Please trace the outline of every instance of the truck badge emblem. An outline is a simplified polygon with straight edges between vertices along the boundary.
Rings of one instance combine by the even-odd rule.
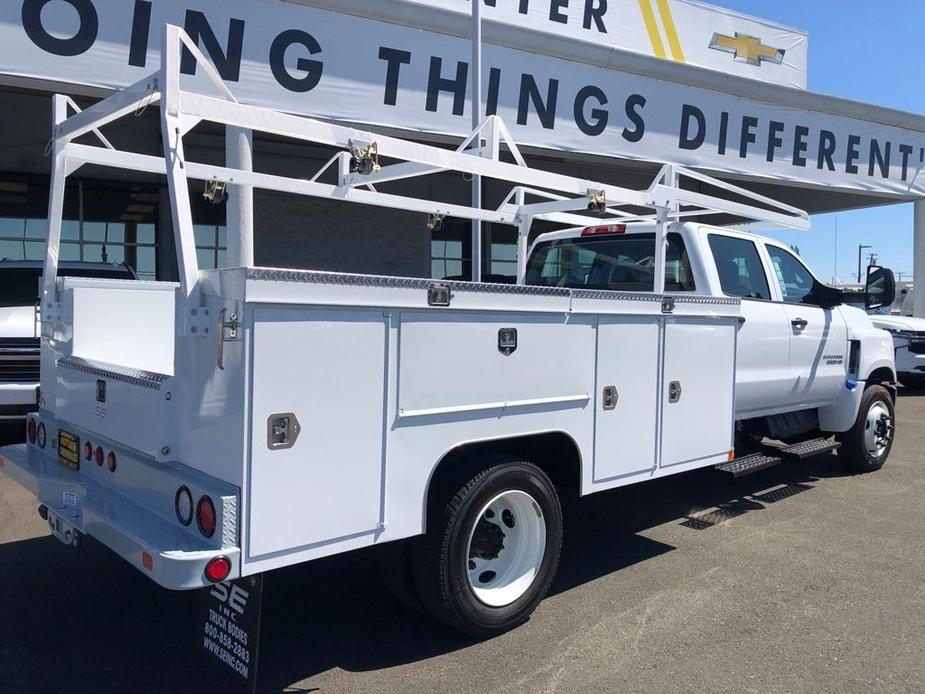
[[[736,32],[734,37],[721,34],[717,32],[713,35],[710,47],[712,49],[734,54],[734,60],[759,67],[764,61],[776,64],[782,64],[786,50],[772,47],[763,44],[760,38],[747,35]]]
[[[96,381],[96,401],[100,403],[106,403],[107,386],[105,380],[100,379]]]

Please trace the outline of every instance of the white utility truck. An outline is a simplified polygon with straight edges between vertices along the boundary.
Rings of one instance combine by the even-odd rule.
[[[818,438],[837,434],[849,464],[867,471],[884,464],[893,438],[893,361],[888,334],[874,330],[862,312],[836,307],[837,293],[820,286],[811,303],[789,304],[770,272],[769,243],[687,222],[712,213],[806,229],[806,213],[694,172],[666,165],[648,190],[633,190],[530,169],[499,119],[491,116],[455,152],[237,103],[189,37],[168,26],[160,72],[80,113],[65,97],[56,97],[48,256],[44,273],[40,409],[28,421],[28,444],[0,449],[0,469],[35,494],[54,535],[68,544],[89,533],[165,588],[193,589],[351,550],[397,541],[395,575],[431,613],[457,629],[485,638],[523,623],[544,596],[556,571],[562,537],[561,492],[587,494],[709,466],[739,473],[838,445]],[[447,216],[510,225],[519,231],[518,284],[502,285],[250,267],[205,271],[197,268],[188,181],[203,181],[214,198],[228,183],[418,212],[431,228]],[[179,284],[57,277],[64,179],[87,163],[167,176],[180,274]],[[297,179],[194,162],[186,157],[182,138],[203,122],[329,145],[338,152],[312,179]],[[534,219],[572,226],[649,224],[636,238],[648,249],[615,256],[608,273],[639,272],[625,289],[594,281],[598,258],[582,261],[581,234],[539,240],[527,268],[528,236]],[[389,181],[447,171],[509,182],[513,192],[495,211],[386,193]],[[160,104],[164,157],[113,149],[101,128]],[[216,95],[181,86],[180,54],[185,45]],[[767,295],[732,288],[734,261],[738,280],[767,273]],[[752,450],[737,459],[734,450],[737,425]],[[551,258],[571,244],[578,262]],[[723,246],[720,265],[710,257],[715,235]],[[758,259],[731,244],[754,243]],[[94,134],[103,147],[77,141]]]

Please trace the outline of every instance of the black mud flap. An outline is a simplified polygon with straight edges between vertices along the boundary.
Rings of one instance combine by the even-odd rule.
[[[263,577],[258,575],[215,585],[209,588],[202,589],[197,627],[204,661],[228,687],[217,687],[217,691],[246,692],[250,694],[256,693],[263,584]]]

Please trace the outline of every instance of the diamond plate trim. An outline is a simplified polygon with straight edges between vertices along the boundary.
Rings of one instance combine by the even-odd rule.
[[[221,497],[222,507],[222,548],[238,547],[237,507],[237,497],[233,496]]]
[[[104,362],[89,360],[73,356],[68,356],[58,360],[58,366],[85,373],[127,383],[154,390],[160,390],[162,384],[169,379],[167,375],[115,365]]]
[[[400,277],[285,269],[259,268],[246,268],[246,280],[295,282],[344,286],[375,287],[427,290],[435,280]],[[514,295],[569,297],[576,299],[597,299],[650,302],[661,303],[663,296],[652,293],[593,290],[453,281],[440,281],[450,287],[451,292],[488,293]],[[706,295],[672,296],[677,303],[705,305],[740,305],[741,299],[732,297],[715,297]]]

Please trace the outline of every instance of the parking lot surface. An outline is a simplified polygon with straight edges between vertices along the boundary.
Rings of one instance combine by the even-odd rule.
[[[551,593],[528,624],[491,642],[474,643],[398,602],[381,585],[370,554],[348,554],[267,575],[259,672],[261,692],[687,692],[922,692],[925,684],[925,395],[913,393],[900,397],[898,438],[888,465],[878,473],[857,476],[842,469],[833,455],[802,464],[788,464],[733,481],[707,470],[565,502],[566,537],[560,571]],[[164,591],[95,542],[85,542],[78,552],[50,538],[30,496],[0,475],[0,692],[199,692],[209,688],[194,629],[198,595]]]

